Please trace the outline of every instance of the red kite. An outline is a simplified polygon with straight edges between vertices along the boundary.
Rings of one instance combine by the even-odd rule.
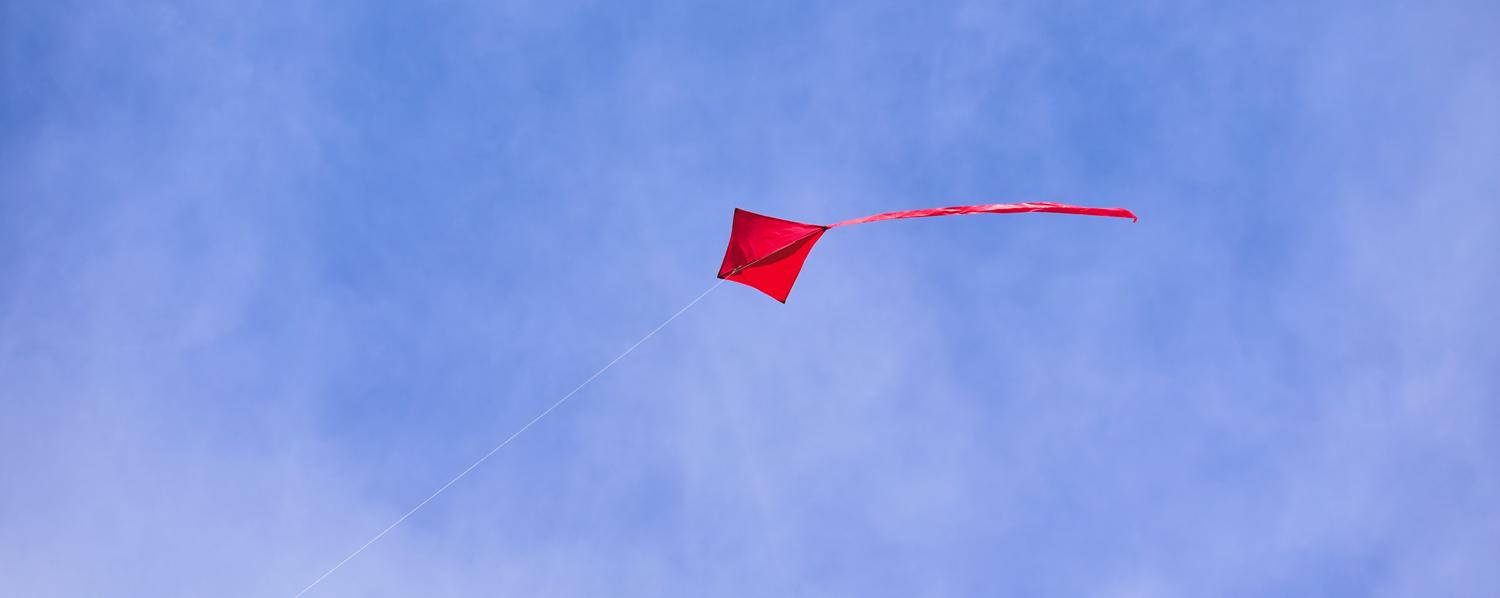
[[[1047,212],[1137,219],[1133,213],[1123,208],[1101,208],[1076,206],[1047,202],[1028,202],[1011,204],[991,204],[891,212],[824,225],[806,224],[762,215],[737,208],[734,213],[731,236],[718,277],[750,286],[784,303],[811,249],[826,230],[836,227],[888,220],[924,217],[987,213]]]

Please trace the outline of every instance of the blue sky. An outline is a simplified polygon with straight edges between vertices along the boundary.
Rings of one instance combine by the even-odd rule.
[[[1051,215],[929,219],[832,230],[818,246],[787,306],[728,284],[307,596],[1494,596],[1500,582],[1500,321],[1492,304],[1500,286],[1500,10],[1492,3],[437,3],[9,2],[0,12],[0,595],[290,596],[712,283],[735,207],[817,224],[895,209],[1036,199],[1133,208],[1141,223]]]

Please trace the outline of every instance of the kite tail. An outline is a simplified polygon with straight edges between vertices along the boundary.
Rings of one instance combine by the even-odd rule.
[[[1034,212],[1073,214],[1081,215],[1128,218],[1138,222],[1137,216],[1125,208],[1101,208],[1069,205],[1051,202],[1026,202],[1022,203],[975,205],[891,212],[843,221],[828,226],[828,228],[881,221],[912,218],[989,213],[996,214]]]

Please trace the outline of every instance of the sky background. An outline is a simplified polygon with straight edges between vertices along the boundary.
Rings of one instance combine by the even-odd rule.
[[[0,4],[0,594],[11,596],[291,596],[715,281],[734,207],[816,224],[898,209],[1035,199],[1132,208],[1141,222],[1040,214],[931,219],[836,229],[822,239],[786,305],[728,283],[307,596],[1496,596],[1500,581],[1500,6],[1492,2],[425,3],[93,2],[8,0]]]

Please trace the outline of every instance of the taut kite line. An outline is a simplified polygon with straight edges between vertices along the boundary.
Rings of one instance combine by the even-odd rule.
[[[891,212],[824,225],[806,224],[762,215],[737,208],[734,213],[731,235],[718,277],[750,286],[785,304],[792,287],[812,247],[829,228],[897,219],[988,213],[995,214],[1042,212],[1137,219],[1133,213],[1123,208],[1104,208],[1075,206],[1049,202],[1028,202],[1007,204],[988,204]]]
[[[730,242],[718,276],[719,280],[572,389],[399,517],[295,594],[294,598],[302,596],[389,533],[518,437],[562,405],[645,342],[699,302],[726,280],[751,286],[784,303],[813,245],[830,228],[887,220],[937,216],[989,213],[1047,212],[1137,219],[1135,215],[1123,208],[1100,208],[1075,206],[1046,202],[963,206],[884,213],[840,222],[830,225],[814,225],[774,218],[739,209],[735,210]]]

